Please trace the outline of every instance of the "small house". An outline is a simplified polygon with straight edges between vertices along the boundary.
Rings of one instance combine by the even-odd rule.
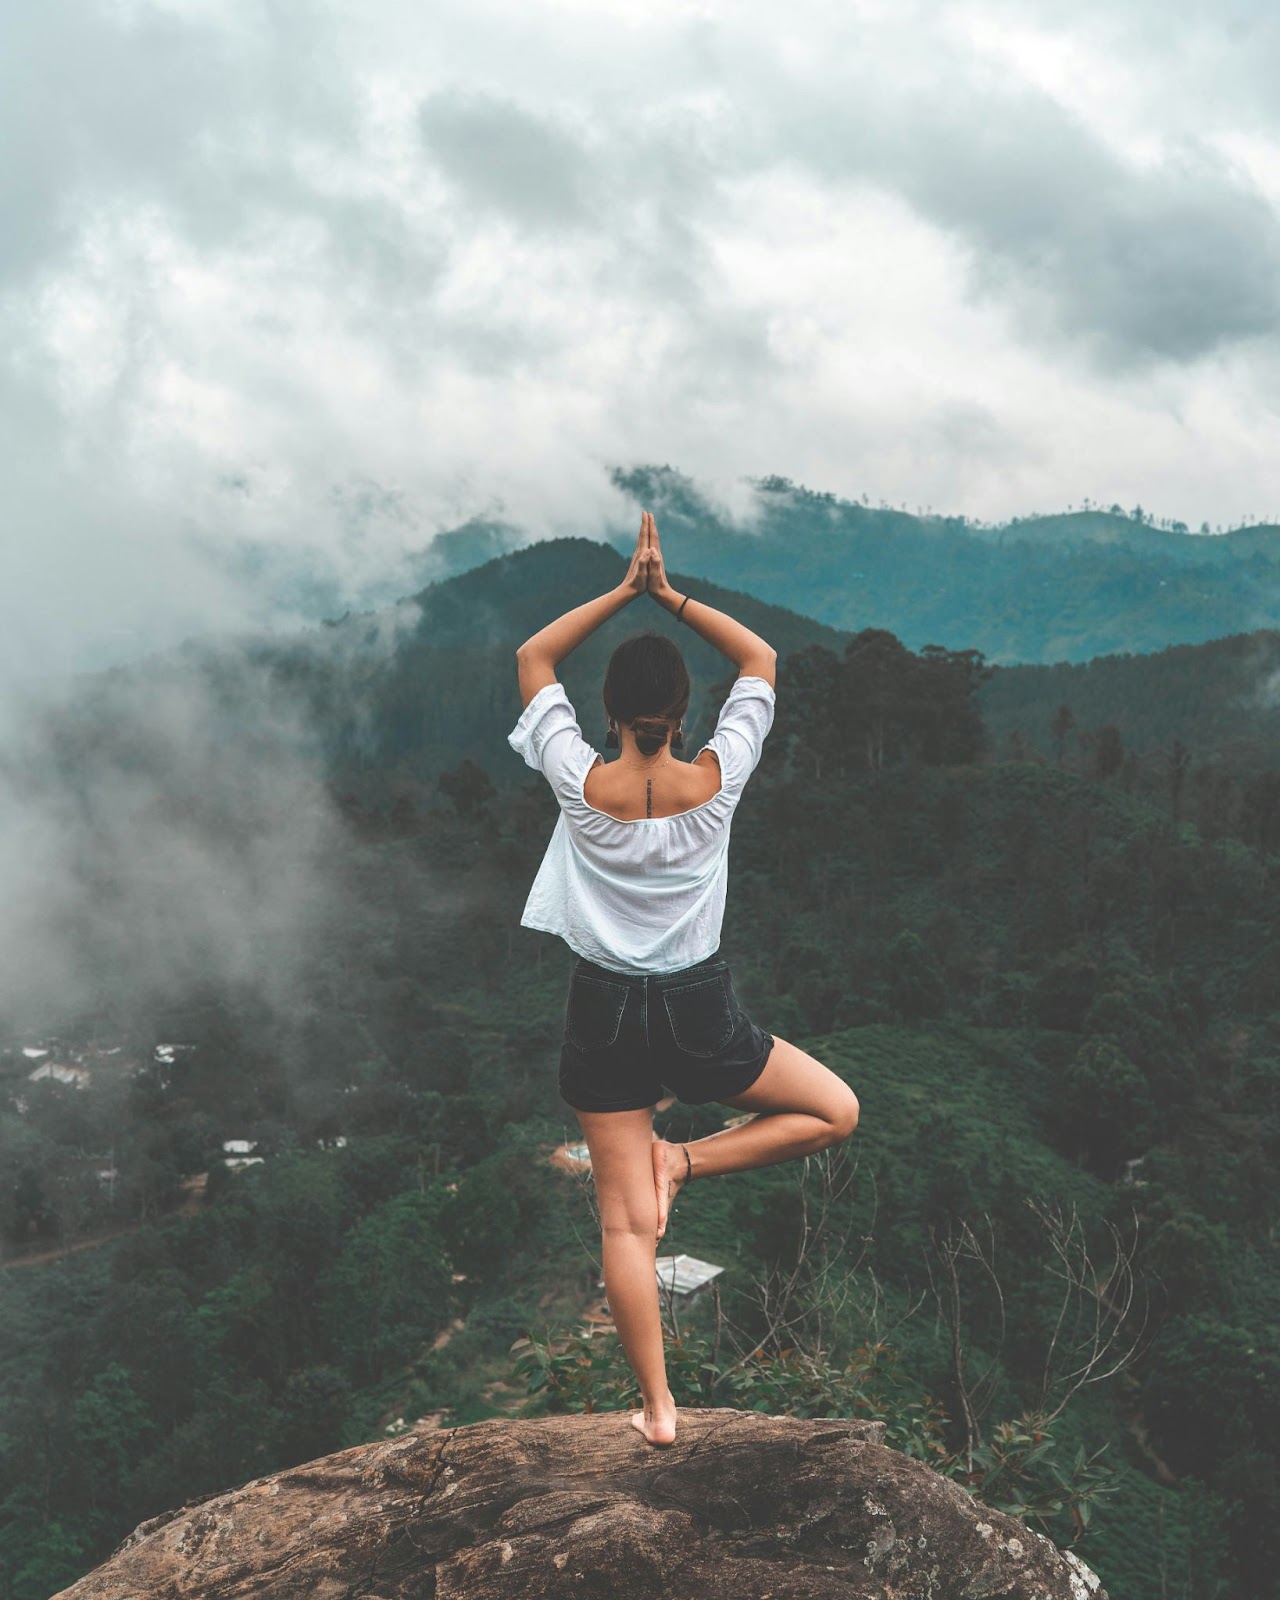
[[[223,1164],[232,1171],[251,1165],[261,1164],[265,1158],[251,1153],[257,1148],[257,1141],[241,1139],[223,1140]]]
[[[725,1269],[721,1266],[682,1253],[677,1255],[656,1257],[655,1266],[660,1290],[685,1303],[709,1284]]]

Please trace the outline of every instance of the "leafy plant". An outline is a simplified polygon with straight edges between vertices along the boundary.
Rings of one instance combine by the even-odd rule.
[[[974,1449],[972,1471],[963,1452],[957,1452],[942,1463],[942,1470],[995,1509],[1029,1522],[1047,1524],[1065,1512],[1071,1516],[1077,1537],[1087,1528],[1095,1499],[1118,1488],[1118,1470],[1100,1459],[1108,1447],[1105,1443],[1089,1455],[1081,1444],[1067,1469],[1053,1457],[1056,1446],[1051,1419],[1040,1413],[1027,1413],[1014,1420],[1001,1422],[992,1429],[990,1440]]]

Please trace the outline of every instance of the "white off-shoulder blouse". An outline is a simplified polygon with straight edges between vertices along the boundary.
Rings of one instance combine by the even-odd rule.
[[[672,972],[704,960],[718,950],[727,888],[728,844],[732,817],[774,719],[775,691],[767,681],[755,675],[739,675],[726,698],[711,739],[702,748],[711,748],[719,761],[721,786],[711,800],[676,815],[623,820],[593,808],[584,799],[584,782],[599,753],[585,741],[563,685],[557,681],[542,688],[527,705],[507,740],[528,765],[544,774],[559,801],[560,814],[521,917],[522,925],[558,934],[575,953],[612,970],[633,974]]]

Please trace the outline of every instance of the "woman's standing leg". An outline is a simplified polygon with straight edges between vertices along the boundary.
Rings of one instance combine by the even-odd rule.
[[[631,1420],[652,1444],[670,1444],[675,1437],[675,1407],[667,1382],[655,1263],[658,1213],[653,1164],[653,1107],[619,1112],[576,1112],[588,1146],[601,1219],[603,1266],[609,1308],[625,1352],[642,1391],[644,1410]]]

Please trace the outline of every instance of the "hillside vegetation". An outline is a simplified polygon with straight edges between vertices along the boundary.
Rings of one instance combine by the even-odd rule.
[[[7,991],[0,1071],[0,1238],[9,1259],[123,1228],[114,1242],[0,1278],[0,1589],[15,1600],[40,1600],[99,1560],[137,1521],[179,1503],[435,1413],[447,1420],[631,1402],[621,1356],[581,1323],[599,1289],[589,1197],[546,1157],[578,1129],[554,1089],[568,957],[557,941],[518,927],[519,911],[555,816],[554,800],[504,743],[517,711],[513,646],[557,608],[617,580],[608,550],[569,541],[503,556],[396,609],[284,642],[204,648],[100,680],[15,751],[32,805],[61,807],[83,887],[31,912],[21,935],[41,949],[75,932],[75,1004]],[[720,1322],[704,1300],[673,1334],[673,1369],[685,1401],[886,1419],[894,1441],[1070,1541],[1124,1600],[1263,1595],[1280,1558],[1273,1442],[1280,1415],[1280,1276],[1273,1251],[1280,1142],[1280,839],[1259,810],[1275,767],[1220,768],[1241,809],[1198,808],[1195,752],[1182,775],[1104,760],[1069,727],[1012,758],[982,709],[1001,681],[970,648],[914,652],[879,626],[840,635],[733,597],[729,607],[779,644],[778,719],[735,821],[724,945],[742,1001],[763,1026],[810,1049],[856,1087],[864,1108],[846,1188],[815,1164],[738,1174],[683,1192],[667,1245],[720,1263]],[[1075,1220],[1094,1268],[1073,1300],[1071,1346],[1116,1287],[1110,1241],[1131,1250],[1146,1328],[1123,1372],[1080,1390],[1034,1445],[1015,1436],[1063,1374],[1053,1350],[1062,1286],[1047,1212]],[[611,643],[665,614],[632,607],[565,669],[585,727]],[[772,1274],[795,1278],[795,1327],[776,1328],[754,1287]],[[704,734],[727,685],[722,664],[691,651]],[[675,1138],[720,1126],[716,1110],[672,1104],[657,1119]],[[32,1075],[35,1050],[87,1063],[85,1084]],[[947,1252],[967,1224],[988,1255],[959,1260],[956,1299],[945,1291]],[[163,862],[166,898],[130,894],[138,863]],[[967,1474],[965,1408],[980,1377],[985,1401]],[[217,922],[222,892],[246,897],[263,914]],[[828,1222],[803,1260],[796,1244],[826,1193]],[[171,887],[193,857],[215,864],[186,897]],[[258,1165],[227,1166],[229,1139],[252,1145]]]

